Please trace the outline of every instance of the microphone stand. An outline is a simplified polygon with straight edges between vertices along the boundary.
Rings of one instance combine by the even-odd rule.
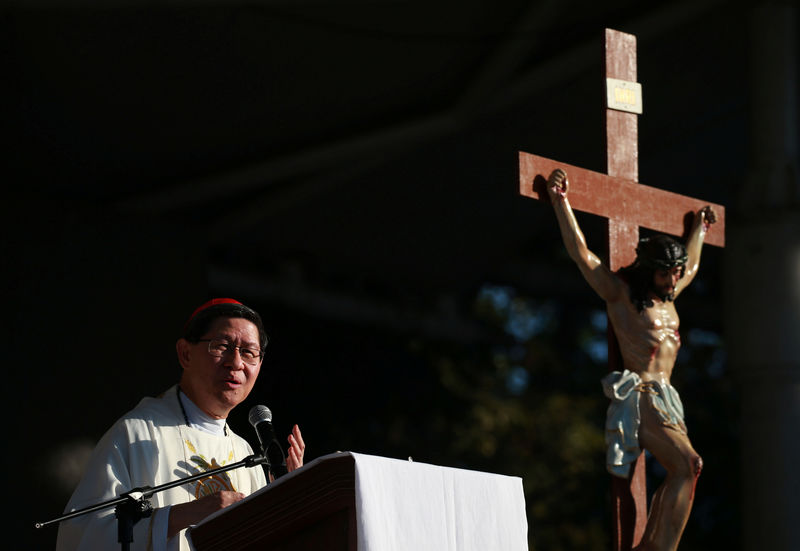
[[[206,471],[154,487],[146,486],[135,488],[128,492],[121,494],[120,497],[83,508],[42,523],[35,523],[35,527],[39,528],[110,507],[116,506],[115,515],[118,520],[118,540],[121,544],[123,551],[129,551],[130,544],[133,540],[133,527],[140,519],[150,517],[153,511],[149,498],[158,492],[221,473],[244,467],[253,467],[259,465],[266,465],[268,470],[272,468],[266,454],[255,454],[233,464]]]

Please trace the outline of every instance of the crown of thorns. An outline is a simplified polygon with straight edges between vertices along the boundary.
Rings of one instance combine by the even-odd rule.
[[[684,246],[676,240],[668,236],[662,235],[651,237],[640,239],[639,245],[636,249],[637,259],[639,263],[649,268],[656,269],[671,269],[675,267],[684,265],[688,259],[688,255]]]

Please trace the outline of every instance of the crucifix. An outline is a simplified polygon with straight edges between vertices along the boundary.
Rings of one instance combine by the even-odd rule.
[[[582,264],[580,252],[570,253],[594,289],[604,298],[614,296],[614,284],[629,289],[621,278],[595,275],[599,272],[613,274],[642,260],[636,257],[640,226],[674,236],[684,236],[690,226],[687,248],[691,262],[692,236],[700,243],[695,246],[698,265],[701,243],[724,247],[724,207],[638,183],[638,116],[641,112],[641,86],[637,83],[636,37],[606,28],[605,45],[607,174],[602,174],[523,152],[519,154],[520,193],[524,196],[553,202],[564,235],[573,230],[576,244],[584,240],[570,209],[591,213],[607,219],[607,240],[608,266],[595,270],[600,261],[586,249],[586,262]],[[638,379],[635,395],[637,412],[641,393],[657,394],[650,383],[651,374],[667,365],[670,374],[679,345],[677,318],[669,292],[659,301],[657,292],[650,304],[633,310],[627,298],[609,306],[609,369],[622,371],[636,354],[632,343],[636,334],[627,327],[629,321],[648,317],[657,324],[663,319],[674,324],[674,334],[668,337],[673,352],[662,352],[656,344],[649,359],[645,358],[638,370],[645,380]],[[627,477],[612,476],[615,551],[628,551],[641,542],[648,520],[644,452],[628,466]],[[682,291],[681,276],[694,274],[685,257],[662,270],[662,277],[668,278],[670,269],[675,274],[670,287],[676,292]],[[695,483],[702,464],[686,438],[665,431],[666,439],[674,438],[696,465],[694,476]],[[626,327],[623,341],[614,334],[614,320],[624,320]],[[652,325],[639,331],[643,337],[652,338],[656,332]],[[681,406],[675,434],[683,427]],[[654,543],[653,548],[668,547],[672,544]],[[559,201],[568,202],[571,207],[558,207]],[[640,433],[646,428],[643,412]],[[648,527],[648,538],[663,537],[651,535],[652,527]],[[619,343],[625,341],[626,349],[621,351]],[[689,505],[695,494],[692,484]],[[657,447],[657,438],[652,438],[653,448]],[[683,525],[673,539],[679,538]],[[635,314],[625,313],[626,307]],[[661,311],[660,319],[653,315]]]

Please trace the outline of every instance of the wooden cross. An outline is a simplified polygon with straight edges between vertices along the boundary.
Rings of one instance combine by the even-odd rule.
[[[633,262],[639,238],[639,226],[677,236],[685,235],[695,212],[710,204],[716,213],[717,222],[705,237],[705,244],[724,247],[725,207],[644,185],[638,184],[638,115],[641,97],[637,97],[636,36],[606,29],[605,36],[605,74],[609,92],[617,91],[617,98],[607,98],[606,118],[607,175],[521,152],[519,157],[520,192],[523,196],[549,201],[545,182],[555,168],[565,169],[569,177],[569,200],[573,210],[587,212],[607,218],[608,267],[614,272]],[[647,517],[645,466],[644,456],[635,462],[629,482],[613,476],[614,551],[629,551],[642,537]],[[622,367],[613,330],[609,331],[609,368],[613,370]],[[626,103],[635,107],[626,111]]]

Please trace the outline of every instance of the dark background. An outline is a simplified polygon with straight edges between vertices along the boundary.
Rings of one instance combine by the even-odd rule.
[[[641,182],[729,206],[728,224],[737,223],[732,202],[748,168],[748,4],[717,1],[635,2],[460,1],[332,2],[60,2],[15,2],[3,9],[5,198],[3,252],[9,300],[7,386],[10,403],[5,471],[14,524],[27,548],[52,549],[57,528],[34,530],[33,523],[58,516],[75,486],[86,452],[112,422],[146,395],[156,395],[178,380],[173,343],[191,310],[211,296],[233,296],[262,312],[272,340],[252,397],[230,418],[235,431],[252,440],[245,413],[255,403],[268,405],[282,434],[297,421],[305,434],[308,460],[340,449],[523,477],[532,550],[610,548],[609,478],[604,471],[603,420],[606,404],[598,381],[606,370],[603,308],[564,253],[550,207],[518,196],[517,153],[522,150],[603,172],[603,28],[636,34],[644,105],[639,127]],[[737,387],[726,365],[721,300],[723,250],[706,248],[699,278],[678,302],[684,344],[673,382],[682,393],[692,438],[707,464],[681,550],[738,547]],[[594,251],[603,251],[602,220],[581,214],[580,221]],[[651,462],[653,482],[663,473]]]

